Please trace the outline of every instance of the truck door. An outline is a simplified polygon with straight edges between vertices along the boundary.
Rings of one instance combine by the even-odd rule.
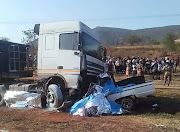
[[[63,72],[69,73],[73,73],[75,72],[79,74],[80,72],[80,51],[78,49],[79,39],[78,35],[79,36],[77,32],[73,32],[75,33],[63,33],[59,34],[59,49],[57,57],[57,67],[58,71]]]
[[[42,69],[47,70],[52,70],[56,69],[56,56],[57,56],[55,44],[55,34],[45,34],[47,35],[43,35],[42,50],[41,55],[42,53],[41,57],[42,55],[41,61],[42,65]]]

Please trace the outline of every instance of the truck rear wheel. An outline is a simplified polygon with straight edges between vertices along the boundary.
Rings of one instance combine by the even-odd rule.
[[[123,109],[130,110],[133,108],[134,104],[134,99],[130,97],[124,97],[126,98],[122,98],[120,101],[121,104]]]
[[[62,92],[59,86],[58,88],[58,85],[52,84],[50,85],[49,85],[47,93],[47,107],[52,108],[57,108],[61,106],[63,101],[63,97]]]

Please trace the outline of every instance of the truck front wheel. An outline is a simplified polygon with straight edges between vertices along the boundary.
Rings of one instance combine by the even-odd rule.
[[[61,106],[63,101],[63,97],[62,92],[60,88],[61,87],[57,87],[59,86],[55,84],[52,84],[48,86],[47,97],[47,107],[52,108],[57,108]]]

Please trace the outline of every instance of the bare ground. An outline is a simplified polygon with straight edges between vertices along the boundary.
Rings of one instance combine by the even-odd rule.
[[[147,131],[145,132],[174,131],[180,131],[180,125],[179,127],[180,121],[180,90],[173,90],[165,89],[167,90],[157,89],[156,92],[156,98],[148,99],[141,99],[139,103],[132,111],[129,115],[117,116],[111,116],[89,117],[83,117],[73,116],[68,113],[59,113],[55,111],[48,111],[41,109],[15,109],[3,107],[0,108],[0,130],[6,130],[14,132],[25,131],[41,131],[45,132],[54,131],[76,131],[80,132],[89,131],[116,131],[118,132],[123,131],[132,132],[136,131],[141,132]],[[153,110],[151,105],[155,103],[159,104],[158,105],[158,109]]]
[[[50,112],[39,109],[34,109],[22,110],[6,108],[0,108],[0,129],[12,131],[74,131],[72,132],[79,131],[119,131],[117,132],[124,131],[130,132],[135,131],[142,132],[146,131],[147,132],[158,131],[161,130],[154,125],[143,121],[144,119],[140,117],[130,116],[114,116],[92,117],[80,117],[69,115],[68,113],[64,113]]]

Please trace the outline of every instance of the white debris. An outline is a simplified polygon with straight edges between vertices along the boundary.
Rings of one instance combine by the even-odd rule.
[[[161,124],[156,124],[156,128],[157,127],[161,128],[166,129],[166,126]]]
[[[111,107],[105,96],[102,94],[94,94],[94,98],[92,100],[88,101],[86,105],[85,106],[86,109],[90,108],[94,106],[97,106],[98,114],[109,113],[111,113]]]
[[[157,104],[153,104],[152,107],[158,107],[158,105]]]
[[[103,73],[98,76],[101,78],[105,78],[110,76],[106,73]]]
[[[1,130],[0,128],[0,132],[10,132],[7,130]]]
[[[32,108],[37,107],[41,108],[41,95],[36,93],[31,93],[23,91],[7,91],[4,96],[4,99],[7,107],[18,108]]]

